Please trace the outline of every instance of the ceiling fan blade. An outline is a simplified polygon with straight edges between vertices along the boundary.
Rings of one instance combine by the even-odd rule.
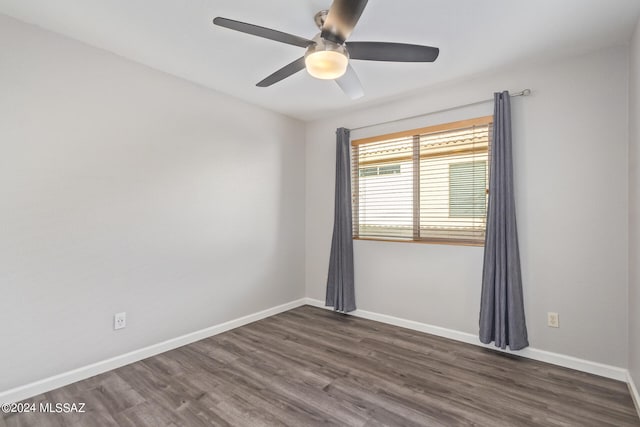
[[[261,87],[267,87],[272,85],[300,71],[305,68],[305,58],[301,57],[280,69],[256,84],[256,86]]]
[[[313,41],[304,38],[279,31],[255,25],[229,19],[220,17],[216,17],[213,21],[214,24],[220,26],[241,32],[276,41],[288,44],[305,48],[314,43]]]
[[[344,93],[352,99],[358,99],[364,96],[364,91],[360,81],[354,69],[349,65],[344,75],[339,78],[335,80],[338,85],[343,91]]]
[[[380,61],[403,62],[433,62],[439,56],[439,49],[434,47],[418,45],[398,43],[380,42],[348,42],[346,45],[351,59]]]
[[[341,44],[349,37],[358,21],[364,9],[367,4],[368,0],[334,0],[330,8],[322,29],[321,37],[336,43]]]

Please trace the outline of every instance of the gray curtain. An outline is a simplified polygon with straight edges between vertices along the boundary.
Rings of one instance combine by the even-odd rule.
[[[494,114],[493,137],[491,149],[490,181],[482,285],[479,340],[485,344],[495,341],[495,346],[504,349],[508,346],[512,350],[519,350],[529,345],[525,320],[517,230],[513,180],[511,117],[509,92],[494,93]]]
[[[334,224],[327,284],[325,305],[333,307],[335,311],[346,312],[354,311],[356,307],[355,301],[354,282],[353,246],[352,233],[352,211],[350,165],[350,130],[340,127],[336,132],[337,137],[336,146],[336,167]]]

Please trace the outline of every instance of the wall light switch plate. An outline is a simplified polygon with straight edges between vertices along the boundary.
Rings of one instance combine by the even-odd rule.
[[[558,313],[552,312],[548,312],[548,326],[550,327],[559,328],[559,317]]]
[[[121,329],[126,327],[126,312],[119,312],[121,313],[116,313],[114,316],[114,330],[116,330]]]

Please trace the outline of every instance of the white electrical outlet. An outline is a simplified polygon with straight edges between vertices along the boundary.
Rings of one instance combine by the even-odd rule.
[[[114,316],[114,330],[116,330],[121,329],[126,327],[126,312],[122,312],[120,313],[116,313]]]
[[[548,326],[550,327],[559,328],[559,317],[558,313],[552,312],[548,312]]]

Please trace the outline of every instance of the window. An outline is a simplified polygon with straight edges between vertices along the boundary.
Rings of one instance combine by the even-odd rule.
[[[486,217],[486,210],[487,164],[486,160],[459,163],[453,163],[449,164],[449,216],[453,218],[478,217],[482,218]]]
[[[376,137],[352,141],[352,157],[353,237],[357,239],[368,239],[480,245],[484,243],[487,207],[489,173],[490,135],[492,124],[492,115],[463,121]]]
[[[359,174],[362,178],[362,176],[371,176],[382,175],[397,174],[401,173],[400,164],[392,164],[392,165],[365,167],[359,169]]]

